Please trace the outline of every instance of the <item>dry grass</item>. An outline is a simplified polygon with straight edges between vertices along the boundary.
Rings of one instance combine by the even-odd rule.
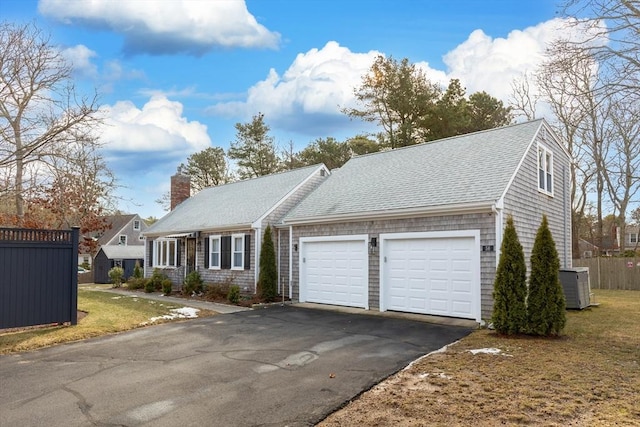
[[[43,328],[29,329],[5,333],[0,333],[0,354],[4,354],[31,350],[57,344],[81,340],[93,337],[115,333],[146,326],[151,318],[171,314],[171,310],[180,306],[133,297],[115,295],[111,293],[80,289],[78,295],[78,309],[88,313],[74,326],[59,326]],[[200,310],[197,315],[202,318],[216,313],[205,310]],[[171,320],[156,320],[155,324]]]
[[[487,330],[479,330],[447,348],[445,352],[430,355],[378,385],[323,421],[320,426],[461,426],[529,425],[562,426],[640,426],[640,291],[610,291],[598,290],[595,299],[601,306],[579,311],[570,311],[563,337],[552,339],[525,337],[504,337]],[[469,349],[499,348],[502,354],[472,354]]]

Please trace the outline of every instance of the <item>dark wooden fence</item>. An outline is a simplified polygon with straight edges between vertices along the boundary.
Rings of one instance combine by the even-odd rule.
[[[595,289],[640,290],[640,258],[634,258],[600,257],[602,258],[573,259],[573,267],[588,267],[591,288]]]
[[[0,329],[68,322],[77,325],[77,272],[79,231],[76,227],[71,230],[44,230],[0,228]]]

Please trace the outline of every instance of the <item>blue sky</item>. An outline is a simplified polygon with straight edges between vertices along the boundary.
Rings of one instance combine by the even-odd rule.
[[[252,115],[262,112],[278,145],[284,148],[291,140],[298,151],[317,138],[336,137],[339,141],[368,130],[362,123],[350,121],[340,111],[341,107],[354,106],[353,91],[377,54],[407,59],[423,68],[432,80],[445,85],[451,77],[460,78],[469,93],[484,90],[507,103],[512,81],[540,63],[545,45],[561,32],[555,0],[352,1],[234,0],[0,0],[0,19],[21,23],[34,22],[52,35],[52,41],[74,65],[77,89],[90,94],[97,88],[106,124],[101,133],[105,156],[123,188],[118,189],[121,210],[159,217],[165,213],[155,201],[169,188],[169,177],[189,155],[212,145],[227,149],[235,134],[234,123],[250,121]]]

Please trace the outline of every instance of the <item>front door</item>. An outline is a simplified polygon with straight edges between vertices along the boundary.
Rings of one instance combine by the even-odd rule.
[[[186,272],[187,274],[195,270],[196,264],[196,238],[186,238]]]

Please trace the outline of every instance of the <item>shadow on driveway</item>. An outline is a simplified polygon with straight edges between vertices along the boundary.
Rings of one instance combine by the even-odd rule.
[[[472,328],[432,324],[413,320],[318,310],[293,306],[275,306],[267,308],[155,326],[107,337],[16,355],[0,356],[0,409],[2,425],[47,426],[164,426],[187,425],[227,426],[305,426],[314,425],[346,402],[423,355],[466,336]]]

